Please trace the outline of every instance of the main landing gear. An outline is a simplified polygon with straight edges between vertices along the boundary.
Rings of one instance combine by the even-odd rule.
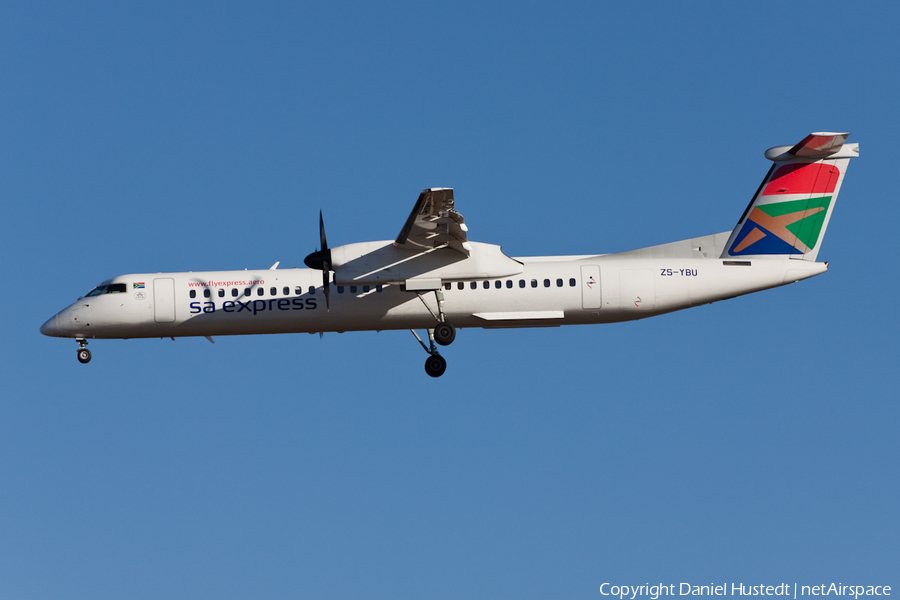
[[[79,362],[83,364],[87,364],[91,359],[91,352],[86,348],[87,344],[86,339],[77,339],[79,344],[79,348],[77,352],[77,357]]]
[[[434,328],[428,330],[429,345],[426,345],[414,330],[410,330],[429,355],[425,365],[425,372],[432,377],[439,377],[446,371],[446,361],[437,351],[435,343],[444,346],[448,346],[455,340],[456,334],[455,326],[447,322],[443,309],[444,298],[442,290],[435,290],[438,313],[434,312],[425,300],[422,292],[416,292],[418,297],[437,322]]]
[[[434,341],[443,346],[448,346],[453,342],[456,336],[455,328],[450,323],[442,322],[436,325],[434,329]]]
[[[432,377],[439,377],[446,371],[446,360],[440,355],[435,346],[436,337],[435,336],[435,330],[431,329],[428,330],[429,341],[429,345],[426,345],[414,330],[410,329],[423,348],[429,355],[425,363],[425,370],[428,375]]]
[[[429,356],[425,364],[425,369],[427,374],[432,377],[439,377],[446,371],[446,360],[438,354]]]
[[[433,341],[443,346],[449,345],[455,340],[456,334],[454,326],[446,321],[446,317],[443,311],[444,298],[442,290],[436,290],[434,291],[437,302],[438,314],[434,312],[425,300],[422,292],[416,292],[420,300],[435,319],[438,322],[433,331]]]

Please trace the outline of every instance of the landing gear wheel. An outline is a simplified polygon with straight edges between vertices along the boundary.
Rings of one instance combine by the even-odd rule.
[[[449,323],[443,322],[436,325],[434,329],[434,338],[435,342],[443,346],[449,345],[454,341],[456,334],[455,328]]]
[[[446,371],[446,361],[441,355],[436,354],[428,357],[425,364],[425,370],[428,375],[432,377],[439,377]]]
[[[89,363],[91,359],[91,353],[87,348],[82,348],[77,351],[77,357],[79,362],[83,364]]]

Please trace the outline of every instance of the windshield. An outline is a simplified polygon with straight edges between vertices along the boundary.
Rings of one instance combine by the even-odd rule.
[[[87,293],[85,297],[90,297],[113,293],[126,293],[126,284],[122,283],[115,283],[98,286]]]

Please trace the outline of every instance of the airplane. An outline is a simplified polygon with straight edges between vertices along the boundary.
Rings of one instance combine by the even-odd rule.
[[[395,240],[364,242],[328,247],[321,210],[319,216],[320,248],[305,258],[306,269],[278,269],[279,263],[262,270],[128,274],[108,279],[45,322],[40,329],[43,335],[75,339],[78,343],[77,359],[84,364],[92,359],[87,340],[198,336],[207,337],[229,335],[410,329],[428,355],[424,371],[433,378],[444,374],[447,363],[436,347],[451,345],[459,328],[518,328],[619,322],[646,318],[799,281],[826,272],[828,264],[816,261],[850,158],[859,156],[858,143],[845,144],[848,133],[812,132],[796,145],[773,147],[764,156],[773,163],[733,230],[619,253],[570,256],[508,257],[498,245],[469,241],[467,224],[455,208],[453,188],[425,188]],[[415,330],[427,331],[427,345]]]

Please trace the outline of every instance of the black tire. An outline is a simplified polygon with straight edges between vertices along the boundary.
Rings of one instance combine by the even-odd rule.
[[[435,342],[443,346],[450,345],[454,340],[456,336],[455,328],[449,323],[444,322],[437,324],[434,330],[434,336]]]
[[[79,362],[83,364],[89,363],[91,359],[91,353],[87,348],[82,348],[77,351],[77,357]]]
[[[432,377],[439,377],[446,371],[446,361],[441,355],[433,355],[428,357],[425,364],[425,370],[428,375]]]

